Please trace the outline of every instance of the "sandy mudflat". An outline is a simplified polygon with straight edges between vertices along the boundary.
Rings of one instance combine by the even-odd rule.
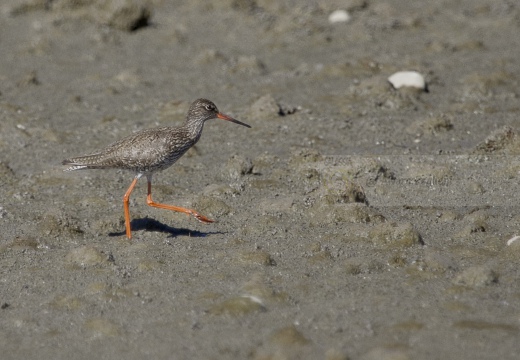
[[[2,0],[0,12],[0,359],[15,359],[473,359],[518,359],[520,346],[520,240],[507,242],[520,233],[519,184],[520,158],[520,3],[511,0],[413,1],[403,0],[259,1],[148,1]],[[140,180],[131,200],[133,239],[129,242],[124,233],[122,198],[134,175],[117,170],[62,172],[61,159],[91,152],[133,132],[150,127],[182,124],[189,103],[200,96],[212,99],[223,112],[251,125],[251,129],[218,120],[207,122],[201,141],[171,168],[155,176],[154,200],[193,208],[218,221],[208,226],[184,215],[147,207],[145,180]],[[392,89],[386,78],[400,70],[415,70],[426,78],[428,92],[408,88]],[[330,24],[327,17],[336,9],[348,10],[350,22]]]

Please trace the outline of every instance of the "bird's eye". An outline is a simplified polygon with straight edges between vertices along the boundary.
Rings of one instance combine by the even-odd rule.
[[[209,111],[214,111],[215,109],[216,108],[212,105],[210,104],[206,104],[208,105],[205,105],[206,110]]]

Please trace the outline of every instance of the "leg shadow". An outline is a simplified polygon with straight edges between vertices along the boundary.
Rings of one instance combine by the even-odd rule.
[[[132,232],[143,230],[149,231],[160,232],[169,234],[169,237],[185,236],[194,237],[205,237],[212,234],[223,234],[223,232],[216,231],[212,232],[202,232],[194,230],[183,228],[175,228],[162,223],[154,219],[153,219],[147,217],[142,219],[133,219],[130,224]],[[112,232],[107,235],[112,237],[126,235],[126,231],[124,230],[120,232]]]

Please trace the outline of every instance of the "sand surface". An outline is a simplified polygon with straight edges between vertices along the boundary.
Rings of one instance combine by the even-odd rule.
[[[282,1],[255,0],[188,1],[2,0],[0,10],[0,359],[517,359],[520,352],[520,239],[519,193],[520,149],[520,2],[511,0],[413,1],[404,0]],[[154,176],[154,200],[192,208],[218,221],[208,226],[184,215],[145,206],[146,182],[141,179],[131,198],[133,240],[125,237],[122,198],[134,175],[119,170],[63,172],[62,159],[91,152],[134,132],[151,127],[181,125],[190,102],[201,96],[213,100],[221,111],[251,125],[250,129],[219,120],[207,122],[200,142],[168,170]],[[425,77],[429,91],[391,87],[386,78],[400,70],[415,70]],[[329,23],[329,14],[338,9],[348,10],[350,22]]]

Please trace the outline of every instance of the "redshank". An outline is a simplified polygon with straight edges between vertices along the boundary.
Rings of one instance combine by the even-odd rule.
[[[205,223],[215,222],[194,210],[181,207],[157,203],[152,200],[152,177],[155,172],[163,170],[171,166],[197,142],[201,135],[205,121],[216,118],[225,120],[251,128],[250,126],[227,115],[220,113],[215,104],[207,99],[198,99],[191,104],[184,125],[179,127],[162,127],[144,130],[126,137],[97,152],[88,155],[71,158],[63,161],[63,165],[70,165],[65,171],[88,169],[119,169],[130,170],[136,173],[135,177],[123,197],[126,233],[127,237],[131,239],[130,215],[129,210],[129,197],[139,179],[145,174],[148,186],[147,202],[149,206],[186,213],[193,216],[198,220]]]

